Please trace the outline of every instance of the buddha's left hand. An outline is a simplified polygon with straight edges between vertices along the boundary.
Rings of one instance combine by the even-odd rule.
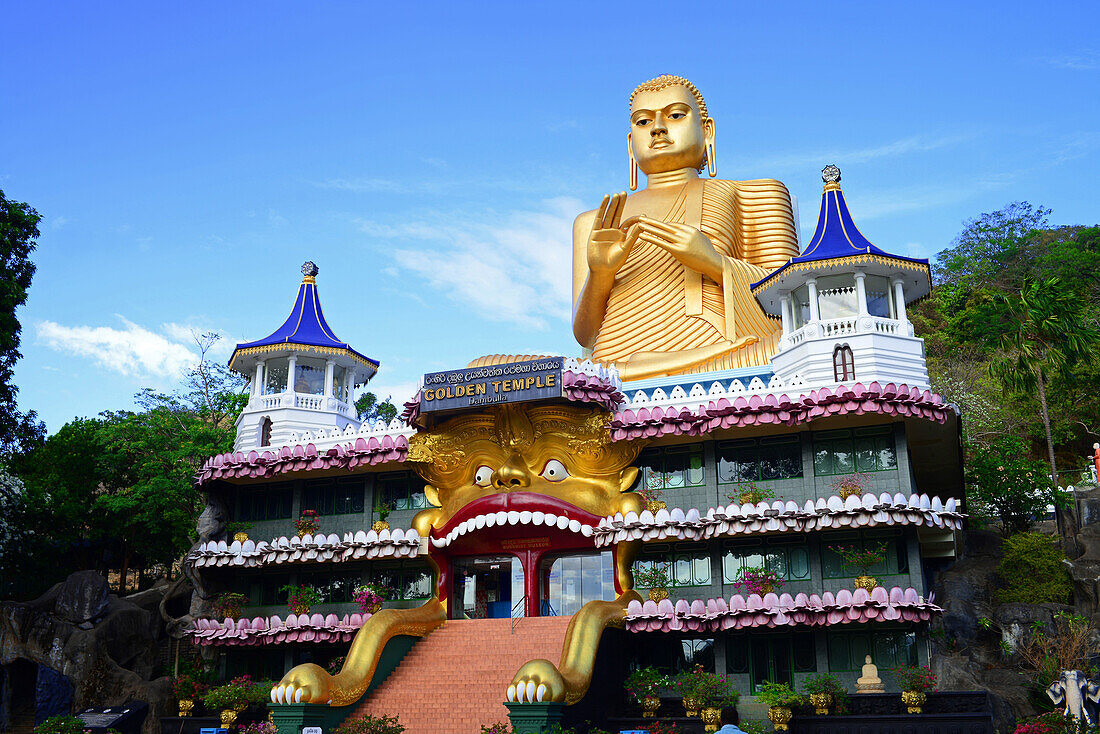
[[[643,216],[637,219],[642,238],[667,251],[688,268],[701,273],[718,282],[722,281],[723,258],[717,251],[708,237],[698,229],[689,225],[677,223],[666,223]]]

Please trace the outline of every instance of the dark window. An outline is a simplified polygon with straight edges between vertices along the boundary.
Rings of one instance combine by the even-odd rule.
[[[363,583],[361,573],[352,573],[348,572],[334,573],[315,572],[300,575],[299,585],[312,587],[321,593],[323,603],[341,603],[352,602],[355,587]]]
[[[737,581],[742,567],[764,568],[773,571],[783,580],[803,580],[811,578],[808,549],[805,545],[779,546],[732,548],[726,551],[723,557],[723,583],[728,585]]]
[[[265,417],[261,424],[261,430],[260,445],[264,447],[270,446],[271,442],[272,425],[272,421],[270,417]]]
[[[238,496],[238,509],[236,517],[239,522],[255,522],[290,518],[292,513],[293,489],[289,483],[269,485],[262,489],[242,489]]]
[[[685,487],[702,486],[705,480],[703,461],[703,450],[700,444],[688,446],[678,446],[646,449],[640,455],[638,461],[640,486],[653,490],[672,489]]]
[[[431,596],[431,572],[427,567],[421,564],[397,564],[399,565],[383,566],[375,570],[371,576],[371,580],[382,584],[390,591],[390,598],[397,600],[415,600],[426,599]]]
[[[736,634],[728,636],[726,644],[727,673],[750,674],[750,691],[755,694],[763,682],[770,681],[792,684],[792,672],[816,672],[816,653],[812,631],[787,634]]]
[[[850,533],[827,534],[822,537],[822,573],[824,578],[852,578],[859,575],[859,570],[845,565],[842,557],[831,548],[835,546],[853,546],[863,549],[876,549],[885,543],[886,547],[884,561],[868,569],[868,573],[873,576],[904,575],[909,573],[907,545],[904,537],[869,534]]]
[[[917,664],[916,637],[915,632],[899,630],[857,631],[829,632],[828,639],[829,671],[860,671],[868,655],[880,670]]]
[[[690,669],[695,665],[700,663],[706,671],[714,671],[714,640],[709,638],[701,639],[678,639],[665,635],[648,636],[643,644],[631,645],[632,667],[643,667],[652,666],[665,673],[674,673]]]
[[[291,582],[289,574],[276,574],[259,577],[252,577],[248,582],[248,589],[247,594],[249,598],[248,605],[263,605],[268,606],[285,604],[287,600],[287,593],[278,590]]]
[[[814,459],[814,471],[816,476],[842,475],[857,472],[871,472],[897,470],[897,460],[892,426],[876,426],[858,429],[820,432],[813,434]]]
[[[389,505],[394,510],[405,510],[425,508],[429,506],[423,490],[423,481],[411,472],[396,472],[379,475],[376,480],[377,487],[376,494],[382,503]]]
[[[306,483],[303,489],[301,505],[302,510],[315,510],[321,515],[346,514],[355,514],[364,512],[364,481],[362,477],[351,477],[349,478],[312,480]]]
[[[695,586],[708,586],[711,582],[711,556],[705,548],[686,552],[680,551],[663,554],[659,557],[650,556],[644,557],[638,561],[638,567],[643,568],[655,566],[662,566],[670,579],[669,587]]]
[[[835,382],[841,382],[855,379],[854,356],[850,347],[847,344],[835,346],[833,357]]]
[[[718,482],[722,484],[795,478],[803,476],[801,445],[798,436],[784,436],[754,440],[747,440],[720,442],[717,447],[718,471]]]

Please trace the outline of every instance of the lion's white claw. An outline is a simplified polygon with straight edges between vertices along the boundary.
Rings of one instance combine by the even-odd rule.
[[[540,702],[543,701],[547,688],[545,684],[539,684],[536,690],[536,700]]]
[[[302,698],[303,692],[303,688],[297,688],[294,693],[294,703],[300,703]]]
[[[526,700],[531,703],[535,702],[535,696],[536,684],[533,680],[529,680],[526,685]]]
[[[270,697],[272,702],[273,703],[277,702],[277,688],[273,687],[270,693]]]
[[[516,694],[516,686],[513,684],[508,686],[506,697],[509,702],[514,702]]]
[[[285,685],[279,685],[274,689],[273,693],[275,694],[277,702],[281,704],[284,702],[284,697]]]
[[[293,703],[293,699],[295,688],[294,684],[288,684],[284,692],[285,703],[289,704]]]

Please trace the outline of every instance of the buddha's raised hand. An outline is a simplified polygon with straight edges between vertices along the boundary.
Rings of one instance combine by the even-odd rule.
[[[611,195],[605,195],[598,209],[588,238],[587,251],[587,260],[590,271],[597,274],[613,276],[621,268],[638,236],[639,227],[633,226],[624,232],[620,227],[620,221],[627,197],[625,192]]]

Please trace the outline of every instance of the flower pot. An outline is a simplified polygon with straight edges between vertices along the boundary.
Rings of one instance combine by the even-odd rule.
[[[855,587],[864,589],[869,592],[878,586],[877,578],[864,574],[857,577],[854,582]]]
[[[832,703],[833,697],[831,693],[812,693],[809,698],[815,709],[815,713],[819,715],[827,715],[829,712],[829,707]]]
[[[704,707],[701,712],[701,717],[705,725],[704,732],[714,732],[718,730],[721,716],[721,709],[714,707]]]
[[[649,589],[648,596],[651,601],[658,602],[669,598],[669,594],[668,589],[662,588]]]
[[[668,508],[666,502],[659,500],[648,500],[647,503],[647,508],[650,512],[655,514],[659,510]]]
[[[846,499],[851,496],[861,496],[863,490],[858,486],[854,486],[847,485],[839,487],[838,494],[842,499]]]
[[[365,613],[374,614],[378,612],[382,607],[383,603],[378,601],[377,603],[371,604],[361,610]]]
[[[238,532],[234,534],[234,541],[242,543],[250,539],[246,532]]]
[[[387,530],[391,527],[387,521],[379,520],[373,523],[372,528],[375,532],[380,532],[383,530]]]
[[[700,715],[700,709],[702,705],[702,701],[698,698],[694,696],[687,696],[682,699],[682,701],[686,716],[691,717],[696,717]]]
[[[789,728],[788,724],[792,716],[791,708],[779,706],[773,706],[768,709],[768,718],[772,723],[776,731],[787,731]]]
[[[249,702],[242,702],[233,705],[232,710],[238,713],[238,714],[246,710],[249,706]]]
[[[760,596],[762,597],[767,594],[775,591],[774,585],[770,583],[761,583],[760,586]]]
[[[227,728],[235,724],[238,715],[237,711],[230,709],[225,709],[220,712],[220,721],[223,728]]]
[[[238,605],[228,605],[221,608],[220,614],[224,618],[235,620],[239,619],[241,614],[241,607]]]
[[[305,604],[299,604],[291,610],[293,613],[298,615],[307,614],[310,612],[310,606]]]
[[[179,713],[177,714],[182,718],[191,716],[195,704],[194,700],[186,699],[179,699],[178,704]]]
[[[647,696],[641,700],[641,706],[643,713],[643,717],[647,718],[651,718],[655,717],[661,703],[659,698],[655,696]]]
[[[919,691],[903,691],[901,695],[902,701],[907,707],[908,713],[913,714],[920,714],[927,699],[926,693]]]
[[[756,492],[746,492],[739,495],[740,504],[759,504],[763,498],[761,494]]]

